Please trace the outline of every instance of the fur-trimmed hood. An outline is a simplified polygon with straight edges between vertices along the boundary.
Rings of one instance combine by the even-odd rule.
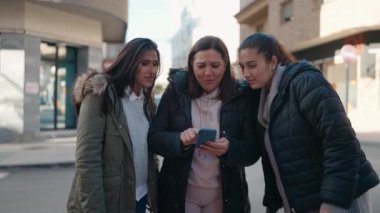
[[[108,84],[107,80],[104,74],[100,73],[97,72],[93,70],[90,70],[85,73],[77,77],[75,81],[72,94],[73,96],[73,102],[76,104],[80,104],[84,99],[87,94],[91,93],[96,95],[100,95],[104,93]]]

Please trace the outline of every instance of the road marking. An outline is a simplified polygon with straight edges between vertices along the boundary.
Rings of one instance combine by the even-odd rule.
[[[4,179],[5,177],[9,175],[9,172],[0,172],[0,179]]]

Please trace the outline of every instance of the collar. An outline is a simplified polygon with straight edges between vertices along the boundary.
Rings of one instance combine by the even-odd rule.
[[[202,97],[203,98],[209,99],[213,99],[217,98],[217,97],[219,93],[219,87],[217,88],[208,94],[207,94],[203,92]]]
[[[270,89],[270,91],[275,91],[275,93],[277,93],[279,86],[281,80],[284,72],[286,68],[287,67],[280,64],[278,64],[276,68],[275,72]]]
[[[129,85],[125,90],[125,93],[127,97],[129,100],[130,101],[140,100],[144,100],[145,96],[143,92],[141,91],[143,90],[140,90],[140,94],[138,95],[136,95],[131,89]]]

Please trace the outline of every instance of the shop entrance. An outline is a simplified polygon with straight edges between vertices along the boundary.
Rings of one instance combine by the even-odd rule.
[[[40,46],[41,57],[40,74],[40,130],[67,129],[72,129],[76,127],[76,120],[74,108],[71,99],[71,90],[76,74],[77,60],[76,62],[77,48],[66,46],[61,44],[42,42]]]

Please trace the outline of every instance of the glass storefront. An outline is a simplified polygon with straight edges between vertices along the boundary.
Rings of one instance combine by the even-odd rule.
[[[74,109],[71,100],[71,92],[70,92],[76,73],[76,58],[77,52],[76,48],[70,47],[63,45],[43,42],[40,46],[41,55],[40,78],[40,126],[41,130],[58,129],[70,129],[76,127],[76,119]]]

